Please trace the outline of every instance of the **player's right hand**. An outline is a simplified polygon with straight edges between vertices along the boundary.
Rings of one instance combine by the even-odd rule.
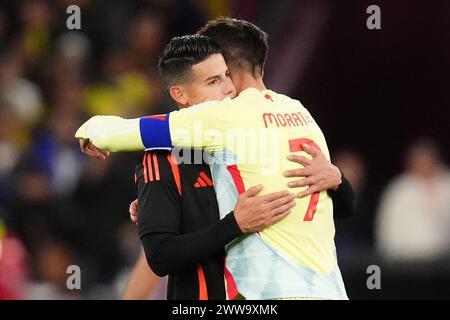
[[[92,144],[89,139],[79,139],[80,147],[82,152],[89,156],[94,157],[98,159],[105,160],[110,156],[110,152],[99,149]]]
[[[256,196],[264,188],[260,185],[249,188],[245,193],[244,193],[239,196],[238,201],[235,207],[234,212],[235,218],[240,228],[243,233],[251,233],[260,231],[289,215],[291,208],[295,206],[295,194],[289,193],[289,191],[283,191],[272,193],[262,196]]]

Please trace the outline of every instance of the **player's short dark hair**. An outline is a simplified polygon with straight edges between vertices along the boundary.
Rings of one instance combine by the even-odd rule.
[[[254,76],[257,74],[262,75],[267,57],[268,53],[268,35],[262,30],[248,21],[222,17],[208,22],[198,33],[205,36],[209,36],[217,42],[221,48],[227,64],[231,69],[243,69],[251,72]]]
[[[166,90],[169,90],[171,86],[189,81],[191,76],[191,68],[195,65],[202,62],[212,55],[215,54],[221,54],[222,50],[216,42],[209,37],[200,35],[188,35],[171,39],[164,49],[162,54],[159,59],[158,67],[161,80]]]

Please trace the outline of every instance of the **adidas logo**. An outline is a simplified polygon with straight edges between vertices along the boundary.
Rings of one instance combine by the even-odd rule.
[[[203,172],[202,171],[197,179],[197,181],[194,185],[195,188],[201,188],[213,186],[213,183],[209,177]]]

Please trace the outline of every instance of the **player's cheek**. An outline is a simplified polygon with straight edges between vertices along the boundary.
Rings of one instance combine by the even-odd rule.
[[[208,95],[211,101],[212,100],[220,100],[224,99],[225,95],[223,86],[213,85],[208,88]]]

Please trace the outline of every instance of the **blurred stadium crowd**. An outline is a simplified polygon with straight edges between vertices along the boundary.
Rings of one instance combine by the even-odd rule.
[[[69,0],[65,1],[26,0],[22,1],[1,1],[0,9],[0,299],[119,299],[129,272],[140,252],[140,244],[135,226],[128,219],[128,205],[135,197],[133,173],[140,154],[113,155],[107,162],[83,157],[73,136],[77,127],[88,117],[97,114],[113,114],[128,117],[167,112],[175,108],[162,91],[156,70],[157,57],[165,43],[173,36],[193,33],[210,18],[231,13],[259,24],[273,36],[267,76],[274,89],[292,94],[302,101],[302,94],[296,91],[304,76],[313,51],[327,24],[327,1],[187,1],[165,0],[141,1]],[[334,162],[353,183],[358,195],[358,216],[351,220],[338,222],[336,241],[339,260],[350,298],[450,298],[450,173],[446,165],[446,149],[439,149],[437,140],[419,139],[406,151],[404,169],[385,176],[383,183],[373,184],[370,180],[371,154],[357,148],[340,149],[352,144],[339,144],[335,137],[330,144]],[[366,286],[368,265],[380,265],[382,272],[382,291],[370,293]],[[72,4],[80,5],[82,12],[81,31],[66,30],[66,7]],[[68,291],[66,285],[68,265],[79,265],[82,271],[82,290]],[[333,110],[322,109],[317,117],[326,133],[328,122],[334,121]],[[286,77],[286,72],[296,69],[296,75]],[[285,18],[290,25],[274,23]],[[316,110],[305,103],[314,116]],[[310,95],[322,93],[316,88]]]

